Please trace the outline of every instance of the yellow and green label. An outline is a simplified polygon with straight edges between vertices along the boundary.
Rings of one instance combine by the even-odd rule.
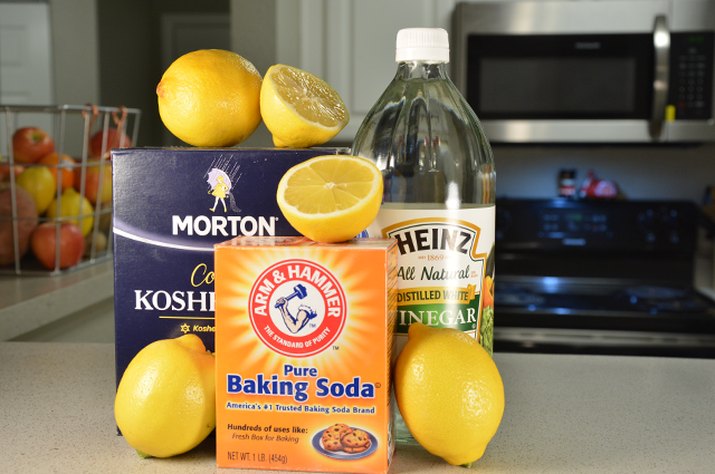
[[[396,332],[396,354],[400,351],[405,342],[410,323],[419,322],[430,326],[456,328],[479,340],[488,351],[492,351],[493,309],[493,298],[485,297],[484,281],[487,275],[493,280],[493,272],[487,268],[487,260],[494,244],[494,227],[495,209],[493,205],[455,210],[437,209],[419,209],[401,204],[385,204],[382,208],[376,220],[367,231],[370,235],[394,238],[397,242],[398,252],[398,291],[397,302],[398,312]],[[487,301],[491,306],[485,309]]]

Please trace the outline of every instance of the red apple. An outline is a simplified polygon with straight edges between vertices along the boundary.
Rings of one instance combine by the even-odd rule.
[[[0,182],[7,180],[9,180],[10,172],[10,165],[3,163],[0,166]],[[16,179],[24,170],[24,167],[20,165],[14,165],[12,169],[13,173]]]
[[[131,138],[124,132],[120,133],[118,129],[110,126],[106,131],[106,141],[104,149],[104,153],[102,153],[102,146],[105,134],[103,130],[98,131],[90,138],[89,145],[89,157],[93,159],[97,159],[101,157],[109,159],[110,157],[110,150],[114,148],[121,148],[132,147],[133,145]]]
[[[31,236],[31,248],[33,253],[39,262],[46,268],[54,271],[56,262],[56,226],[59,226],[59,236],[60,240],[59,249],[60,254],[59,263],[59,268],[64,269],[77,265],[80,261],[83,255],[85,242],[80,228],[75,224],[69,222],[55,223],[47,222],[36,227]]]
[[[85,187],[84,191],[85,195],[94,207],[98,201],[105,205],[111,202],[112,194],[112,175],[111,162],[91,161],[85,169],[84,183]],[[74,173],[74,187],[77,192],[82,192],[81,188],[82,182],[82,168],[75,168]],[[99,196],[100,176],[101,174],[101,196]],[[100,164],[103,168],[100,174]]]
[[[17,163],[35,163],[44,156],[54,151],[54,142],[47,132],[38,127],[31,126],[17,129],[13,134],[12,141],[14,161]]]
[[[0,266],[14,264],[17,257],[22,257],[29,248],[31,235],[38,223],[38,216],[34,200],[30,194],[19,186],[15,188],[15,194],[16,212],[13,214],[11,189],[3,182],[0,186]],[[18,255],[15,254],[15,227],[17,231],[18,243]]]

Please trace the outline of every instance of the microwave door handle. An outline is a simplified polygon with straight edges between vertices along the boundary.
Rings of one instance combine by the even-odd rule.
[[[664,15],[658,15],[655,19],[653,34],[654,58],[655,56],[654,67],[653,92],[652,113],[649,128],[650,136],[654,139],[658,139],[661,137],[666,111],[669,76],[670,35]]]

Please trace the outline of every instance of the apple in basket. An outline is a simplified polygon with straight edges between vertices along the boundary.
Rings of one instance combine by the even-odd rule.
[[[59,269],[65,269],[77,265],[81,260],[84,250],[85,241],[80,228],[75,224],[68,222],[55,223],[51,222],[46,222],[36,227],[31,236],[31,247],[33,253],[42,266],[50,270],[54,270],[56,265],[57,235],[57,226],[59,226]]]
[[[54,141],[47,132],[40,128],[35,126],[30,126],[17,129],[14,133],[12,137],[13,156],[16,163],[35,163],[43,157],[54,151]]]
[[[130,137],[125,133],[120,131],[114,127],[109,127],[106,131],[106,140],[104,130],[100,130],[93,134],[89,141],[89,157],[92,159],[99,159],[100,157],[108,159],[110,158],[110,151],[114,148],[125,148],[132,147],[133,143]],[[104,142],[104,147],[102,146]]]
[[[111,162],[105,161],[93,161],[88,164],[84,170],[84,176],[81,167],[74,170],[75,175],[74,180],[74,188],[80,193],[82,189],[82,181],[84,177],[84,188],[85,195],[92,205],[96,206],[98,201],[107,206],[111,202],[112,194],[112,171]]]

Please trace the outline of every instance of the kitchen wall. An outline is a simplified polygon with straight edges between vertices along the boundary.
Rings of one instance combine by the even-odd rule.
[[[202,15],[224,15],[228,18],[229,0],[213,0],[201,2],[190,0],[84,0],[97,2],[97,14],[99,54],[100,97],[102,102],[108,105],[123,105],[140,108],[142,112],[138,144],[145,146],[161,146],[165,144],[164,128],[159,118],[155,90],[165,68],[162,62],[162,20],[165,16],[177,14]],[[199,47],[221,47],[209,44]]]
[[[55,56],[58,101],[68,103],[98,100],[109,105],[122,104],[141,108],[143,112],[140,144],[160,146],[163,142],[163,127],[158,117],[154,89],[163,71],[160,59],[160,21],[163,14],[189,12],[227,14],[231,23],[231,48],[250,59],[263,72],[280,57],[278,35],[291,34],[292,25],[280,17],[278,9],[281,0],[228,0],[203,2],[160,0],[131,0],[113,1],[81,0],[52,0],[53,51]],[[591,168],[601,177],[616,181],[626,197],[636,199],[687,199],[700,202],[705,186],[715,184],[715,145],[658,147],[654,146],[515,146],[495,145],[499,196],[551,197],[555,195],[557,174],[560,168],[576,168],[579,182]],[[271,146],[270,133],[263,126],[243,145],[250,146]]]
[[[160,26],[162,15],[175,13],[220,14],[228,16],[231,23],[231,48],[251,59],[262,72],[280,57],[279,36],[289,34],[294,26],[279,15],[280,0],[217,0],[199,3],[188,0],[114,0],[50,0],[55,102],[60,103],[97,103],[138,107],[143,111],[140,134],[140,145],[162,145],[164,129],[158,116],[154,88],[162,73],[160,42]],[[560,168],[577,168],[579,182],[591,168],[601,177],[615,180],[627,198],[701,200],[705,186],[715,185],[715,145],[691,146],[602,146],[584,147],[514,146],[494,145],[498,174],[498,195],[506,196],[550,197],[556,194],[556,177]],[[250,146],[271,146],[270,134],[262,127],[245,145]]]
[[[263,73],[273,64],[277,63],[278,49],[277,39],[278,33],[277,19],[278,15],[275,0],[269,0],[258,2],[247,0],[230,0],[231,48],[251,61],[257,69]],[[258,128],[242,145],[246,146],[272,146],[271,136],[265,126],[261,123]]]
[[[49,100],[44,99],[39,103],[74,104],[80,105],[89,103],[102,105],[136,107],[143,111],[139,135],[139,145],[162,146],[164,139],[164,128],[159,119],[156,102],[155,88],[166,66],[162,62],[162,19],[172,15],[184,15],[196,17],[214,15],[228,20],[229,0],[213,0],[205,2],[184,0],[0,0],[0,4],[8,3],[17,5],[46,3],[49,7],[49,30],[51,50],[50,69],[45,73],[53,79]],[[203,47],[229,47],[228,39],[221,45],[207,44]],[[32,15],[32,10],[28,9],[27,15]]]
[[[72,104],[99,103],[99,68],[98,33],[96,0],[49,0],[50,9],[53,69],[55,89],[55,104]]]
[[[497,190],[499,196],[522,197],[554,197],[557,193],[557,175],[560,168],[576,168],[579,183],[591,168],[601,177],[616,181],[625,197],[633,199],[685,199],[700,202],[706,185],[715,185],[715,144],[695,146],[511,146],[494,144],[497,173]],[[295,19],[287,19],[280,14],[285,5],[284,0],[266,0],[259,3],[251,0],[231,0],[232,49],[246,56],[263,72],[286,53],[279,48],[286,46],[279,38],[296,37],[289,45],[298,48],[301,19],[319,0],[302,0]],[[414,4],[427,11],[422,18],[433,18],[435,24],[445,24],[440,13],[454,3],[448,0],[423,0]],[[249,140],[251,145],[270,146],[270,135],[264,129]],[[345,18],[345,35],[352,35],[357,25],[352,25],[349,18]],[[385,50],[393,50],[395,44],[385,44]],[[334,22],[343,23],[333,15],[328,17]],[[374,32],[366,31],[366,35],[376,36]],[[375,100],[382,91],[375,90]],[[393,22],[397,25],[402,20],[395,18]],[[381,19],[380,24],[390,23],[385,19]],[[385,55],[384,49],[374,53]],[[327,54],[324,50],[312,54]],[[303,34],[322,34],[310,31]],[[361,3],[363,10],[368,3]],[[386,12],[395,11],[385,7]],[[385,75],[383,71],[376,72]]]
[[[286,61],[297,66],[322,68],[323,73],[336,75],[335,88],[349,86],[341,92],[348,103],[355,100],[359,85],[361,94],[365,94],[377,77],[385,77],[384,84],[374,90],[375,101],[394,73],[394,64],[382,63],[377,59],[392,56],[394,49],[394,35],[401,26],[448,26],[455,0],[391,0],[385,3],[374,0],[345,0],[333,4],[326,0],[265,0],[258,4],[251,0],[229,0],[232,30],[232,49],[247,57],[263,72],[275,62]],[[625,199],[684,200],[701,203],[706,186],[715,186],[715,143],[701,145],[672,146],[654,145],[514,145],[494,144],[497,178],[497,196],[503,197],[551,198],[557,196],[557,178],[560,168],[576,169],[578,185],[592,169],[598,177],[615,181]],[[708,287],[713,287],[713,242],[702,231],[698,251],[698,262],[704,263],[699,282]],[[270,134],[263,127],[245,143],[254,146],[271,146]],[[358,42],[364,43],[374,58],[355,57]],[[352,76],[347,79],[340,74],[335,74],[336,65],[351,68]],[[390,35],[373,30],[379,27],[392,29]],[[350,146],[350,140],[343,139],[334,144]]]
[[[108,1],[86,0],[50,0],[56,100],[60,103],[98,102],[109,105],[121,104],[141,108],[143,112],[139,143],[147,145],[162,145],[163,127],[158,117],[154,88],[162,73],[159,31],[161,16],[168,13],[216,13],[228,15],[232,25],[231,48],[251,59],[262,72],[279,58],[278,36],[292,27],[279,18],[277,1],[229,0],[205,2],[158,0],[147,1],[141,0]],[[627,198],[700,200],[706,185],[715,185],[715,145],[691,146],[604,146],[584,147],[514,146],[494,145],[498,174],[498,195],[506,196],[550,197],[556,194],[556,177],[560,168],[577,168],[579,182],[591,168],[601,177],[615,180]],[[251,146],[271,146],[270,136],[263,126],[244,145]]]
[[[74,104],[97,103],[99,96],[99,80],[97,42],[97,30],[95,0],[83,0],[15,1],[0,0],[0,36],[2,40],[0,51],[2,57],[0,79],[1,100],[6,104]],[[27,114],[17,117],[19,125],[38,125],[55,132],[52,117],[48,114]],[[81,142],[81,136],[65,136],[65,150],[76,149]],[[4,136],[0,136],[0,149],[5,150]],[[0,118],[0,127],[5,127],[4,123]]]
[[[498,176],[497,187],[499,196],[522,197],[554,197],[557,193],[557,172],[563,168],[577,169],[577,183],[581,182],[586,176],[588,170],[593,169],[599,177],[615,181],[626,199],[683,199],[701,202],[706,185],[715,186],[715,144],[686,146],[598,146],[517,146],[495,145],[494,150]]]

